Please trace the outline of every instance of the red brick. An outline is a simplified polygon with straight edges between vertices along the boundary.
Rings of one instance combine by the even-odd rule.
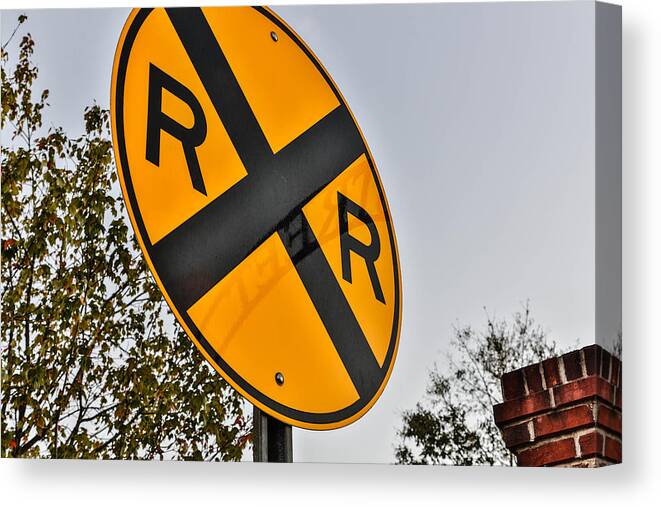
[[[610,382],[610,369],[611,355],[606,351],[602,349],[601,360],[601,376]]]
[[[526,395],[522,369],[521,369],[506,373],[501,378],[501,383],[504,401],[515,399]]]
[[[524,423],[519,424],[503,429],[502,432],[503,438],[507,448],[511,449],[525,443],[529,443],[533,440],[533,436],[530,434],[528,421]]]
[[[554,464],[570,460],[576,457],[575,443],[573,438],[567,438],[561,440],[547,443],[531,449],[526,449],[520,452],[517,457],[518,466],[541,466]]]
[[[581,457],[585,457],[597,455],[601,455],[603,447],[603,436],[595,430],[590,432],[579,437],[579,445],[581,453]]]
[[[619,409],[621,412],[622,408],[622,387],[621,385],[617,387],[615,397],[615,407]]]
[[[607,436],[605,443],[605,457],[617,463],[621,463],[622,459],[621,450],[621,443]]]
[[[548,436],[592,425],[594,421],[593,411],[591,406],[585,404],[568,409],[541,415],[534,419],[534,430],[536,438],[543,436]]]
[[[578,401],[584,400],[593,397],[598,397],[609,403],[613,403],[613,393],[612,386],[603,379],[599,377],[587,377],[570,383],[557,386],[553,389],[556,406],[561,406]]]
[[[537,414],[551,408],[551,404],[549,391],[543,391],[522,398],[506,401],[493,407],[495,422],[498,424],[515,420],[524,417]]]
[[[607,406],[600,404],[598,408],[597,422],[599,426],[603,427],[618,434],[621,434],[622,428],[622,417],[620,413],[612,409]]]
[[[597,345],[591,345],[583,349],[584,356],[587,375],[589,376],[597,374],[600,369],[601,361],[601,348]]]
[[[542,378],[540,370],[539,364],[534,364],[523,369],[524,373],[527,383],[529,393],[533,393],[541,391],[544,389],[542,382]]]
[[[565,372],[566,377],[567,381],[575,380],[582,377],[582,370],[580,362],[580,351],[572,351],[562,356]]]
[[[561,380],[557,358],[553,358],[542,361],[542,365],[544,370],[544,374],[547,388],[555,387],[553,386],[561,384]]]
[[[621,365],[621,361],[613,355],[612,361],[611,384],[618,386],[621,384],[620,379]]]

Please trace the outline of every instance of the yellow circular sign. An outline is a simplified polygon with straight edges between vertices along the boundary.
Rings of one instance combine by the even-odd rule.
[[[118,45],[113,68],[111,106],[114,148],[121,184],[131,221],[152,274],[180,324],[215,369],[235,388],[259,408],[286,423],[312,429],[332,429],[351,423],[368,411],[384,389],[396,358],[401,318],[401,283],[396,242],[387,202],[372,156],[349,108],[325,69],[295,32],[266,7],[135,9],[127,20]]]

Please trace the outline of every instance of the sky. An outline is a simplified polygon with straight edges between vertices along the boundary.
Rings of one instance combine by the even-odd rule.
[[[286,6],[273,9],[306,41],[334,79],[356,117],[373,154],[389,203],[398,240],[403,286],[403,313],[399,352],[390,382],[374,407],[364,417],[346,428],[322,432],[294,429],[294,461],[391,463],[402,411],[413,407],[424,393],[430,369],[448,353],[454,325],[484,326],[486,313],[495,318],[508,318],[529,299],[534,317],[563,348],[591,344],[595,339],[595,204],[594,7],[590,2],[446,4],[357,6]],[[35,60],[40,70],[38,86],[51,89],[48,120],[70,132],[81,132],[83,108],[94,101],[108,108],[112,62],[119,34],[129,11],[125,9],[30,11],[27,27],[36,40]],[[1,25],[3,42],[13,27],[18,12],[3,11]]]

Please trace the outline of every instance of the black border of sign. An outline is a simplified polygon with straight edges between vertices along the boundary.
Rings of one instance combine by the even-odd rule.
[[[281,404],[259,392],[230,367],[210,345],[185,311],[177,308],[178,313],[219,369],[225,373],[251,396],[266,406],[286,417],[302,423],[323,425],[336,424],[351,418],[380,394],[393,359],[397,342],[401,317],[400,310],[400,287],[401,283],[397,250],[389,211],[381,184],[368,148],[363,138],[365,152],[379,195],[386,219],[393,261],[393,272],[395,279],[395,300],[393,325],[389,346],[381,369],[382,377],[377,390],[369,397],[360,398],[352,404],[338,411],[323,413],[313,413],[301,411]],[[117,71],[115,87],[115,120],[118,149],[125,188],[130,201],[131,210],[148,255],[151,261],[152,245],[146,231],[137,202],[131,180],[124,138],[123,113],[124,87],[125,76],[132,45],[142,24],[153,8],[141,8],[134,17],[123,41]],[[313,63],[333,91],[339,102],[349,108],[333,82],[315,57],[296,34],[276,16],[263,7],[252,7],[274,23],[293,40]],[[360,133],[360,130],[354,118],[354,123]]]

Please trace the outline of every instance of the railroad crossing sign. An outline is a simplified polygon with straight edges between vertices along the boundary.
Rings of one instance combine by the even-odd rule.
[[[230,384],[262,410],[286,423],[313,429],[332,429],[351,423],[367,412],[381,393],[392,370],[398,344],[401,315],[401,281],[395,237],[385,195],[369,149],[350,110],[330,76],[302,40],[277,15],[265,8],[137,9],[131,12],[120,38],[113,67],[111,103],[114,148],[124,197],[140,246],[156,282],[182,327],[211,364]]]

